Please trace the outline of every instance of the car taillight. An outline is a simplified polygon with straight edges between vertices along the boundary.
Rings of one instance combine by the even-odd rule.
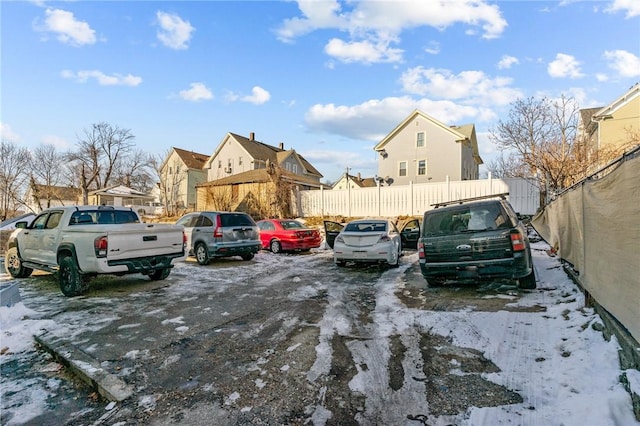
[[[98,258],[102,258],[107,256],[108,246],[108,241],[107,236],[102,236],[94,239],[94,248],[95,256]]]
[[[295,231],[294,234],[295,238],[300,239],[304,238],[304,232],[300,231]]]
[[[222,238],[223,236],[221,220],[221,216],[217,214],[216,219],[216,226],[214,230],[213,237],[216,238]]]
[[[425,258],[424,245],[422,242],[419,242],[417,246],[418,253],[419,257],[419,259],[423,259]]]
[[[344,243],[344,239],[343,239],[342,235],[338,235],[335,239],[335,243],[336,242]]]
[[[387,235],[384,235],[380,236],[378,243],[379,242],[386,242],[391,240],[391,238]]]
[[[186,250],[187,246],[187,237],[186,232],[183,231],[183,250]]]
[[[524,239],[521,233],[517,231],[510,233],[510,237],[513,251],[521,251],[525,250],[526,246],[525,245]]]

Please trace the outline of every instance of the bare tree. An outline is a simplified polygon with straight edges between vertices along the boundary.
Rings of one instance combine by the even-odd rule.
[[[21,148],[9,141],[2,140],[0,143],[0,219],[4,220],[9,216],[14,214],[18,206],[24,203],[23,194],[29,174],[30,154],[26,148]]]
[[[139,191],[149,193],[157,183],[154,174],[154,170],[148,154],[140,150],[135,150],[128,155],[122,158],[116,165],[114,169],[114,183],[120,184]]]
[[[54,189],[55,186],[59,186],[65,178],[65,168],[64,154],[59,153],[53,145],[43,144],[35,149],[31,158],[30,177],[29,184],[33,200],[40,209],[51,207],[52,200],[62,201],[62,194],[58,194]],[[46,204],[42,206],[40,199],[46,200]]]
[[[88,204],[88,194],[90,189],[100,189],[108,186],[112,178],[114,171],[125,158],[134,146],[133,141],[134,137],[128,129],[124,129],[102,122],[92,125],[91,129],[85,129],[83,137],[79,137],[77,150],[69,153],[68,157],[76,173],[79,177],[79,182],[84,204]]]
[[[179,203],[180,199],[180,191],[182,183],[186,178],[186,173],[180,171],[180,161],[175,159],[171,161],[171,150],[167,150],[163,156],[156,155],[151,157],[149,161],[158,179],[158,183],[160,192],[161,200],[164,204],[166,212],[170,216],[174,216],[181,207]]]
[[[563,188],[572,180],[570,175],[575,168],[574,164],[576,157],[574,153],[578,115],[579,109],[574,99],[563,96],[559,100],[553,101],[547,98],[537,99],[533,98],[519,99],[514,102],[507,121],[499,121],[495,128],[490,130],[490,140],[496,144],[500,150],[507,154],[508,164],[505,164],[505,157],[501,157],[497,165],[491,165],[489,169],[502,163],[508,167],[508,173],[514,176],[535,179],[543,192],[551,191],[555,192]]]

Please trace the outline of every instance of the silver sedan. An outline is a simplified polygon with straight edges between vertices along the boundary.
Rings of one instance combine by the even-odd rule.
[[[350,222],[342,229],[333,242],[334,262],[339,266],[344,266],[347,262],[370,263],[385,263],[392,267],[398,267],[402,250],[400,233],[393,222],[382,219],[362,219]]]

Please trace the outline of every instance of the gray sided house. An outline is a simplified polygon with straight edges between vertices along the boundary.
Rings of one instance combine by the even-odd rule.
[[[203,169],[210,156],[174,147],[172,148],[160,169],[161,178],[163,182],[161,186],[160,195],[162,202],[179,209],[188,208],[195,209],[196,201],[196,185],[205,182],[208,174]]]
[[[203,168],[207,171],[207,181],[215,181],[252,170],[266,169],[272,166],[277,167],[288,173],[301,176],[306,183],[310,183],[318,188],[321,186],[320,181],[322,174],[305,159],[293,149],[285,150],[282,143],[275,147],[256,140],[253,131],[248,138],[232,133],[227,133]]]
[[[475,128],[473,124],[458,126],[449,126],[419,111],[415,110],[373,148],[378,154],[378,175],[386,185],[406,185],[412,183],[442,182],[448,180],[457,181],[479,179],[479,165],[483,163],[478,150]]]

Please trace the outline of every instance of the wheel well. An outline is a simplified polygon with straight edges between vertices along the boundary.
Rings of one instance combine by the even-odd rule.
[[[58,265],[60,264],[60,260],[65,257],[72,257],[74,261],[78,264],[76,255],[75,250],[73,247],[65,247],[61,249],[60,249],[57,254],[57,261]]]

